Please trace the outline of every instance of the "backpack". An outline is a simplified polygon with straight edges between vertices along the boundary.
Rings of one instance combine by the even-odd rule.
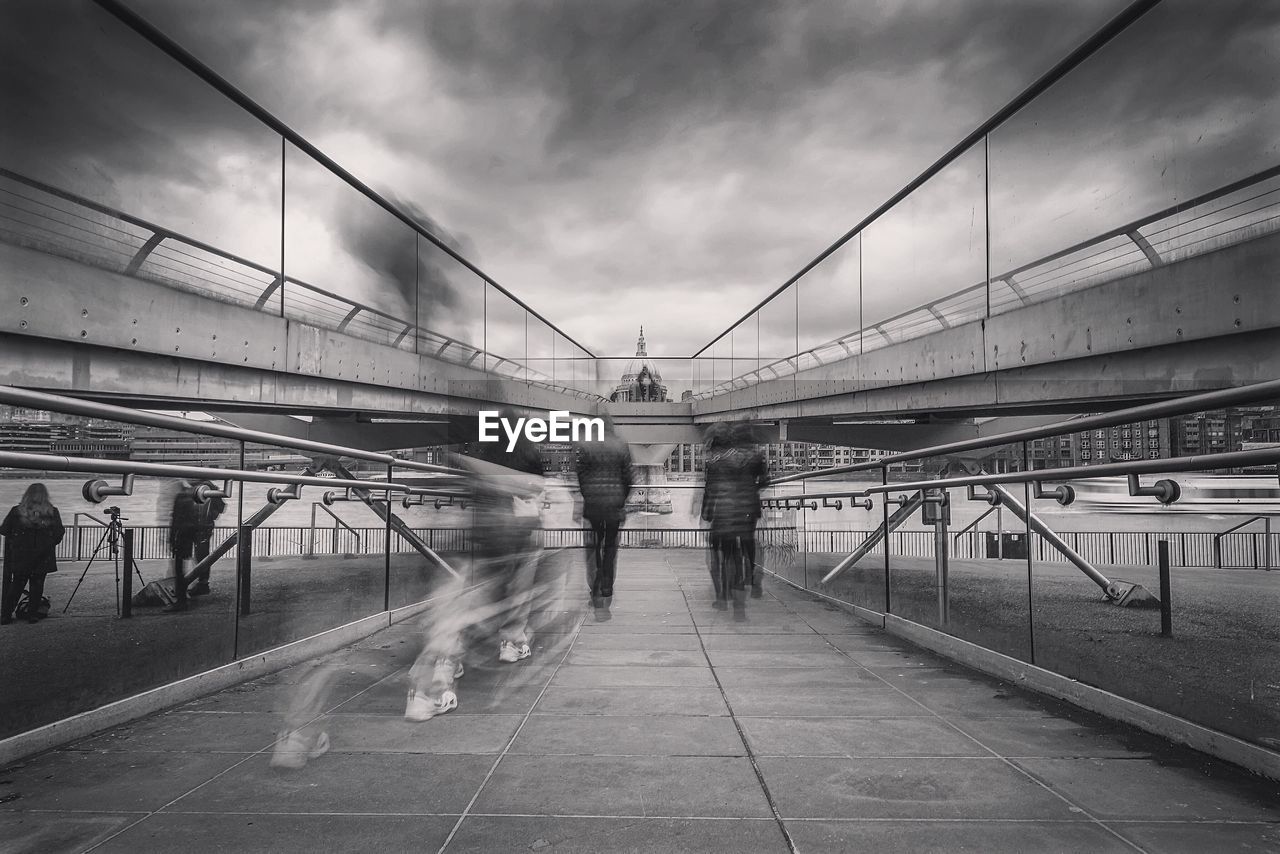
[[[24,592],[21,598],[15,608],[15,615],[19,618],[25,618],[29,615],[30,607],[30,597],[29,593]],[[35,609],[35,613],[40,616],[46,616],[50,613],[51,607],[51,603],[47,597],[41,597],[40,603]]]
[[[171,604],[177,600],[176,589],[176,582],[173,578],[168,577],[147,584],[132,598],[132,603],[137,606],[163,606]]]

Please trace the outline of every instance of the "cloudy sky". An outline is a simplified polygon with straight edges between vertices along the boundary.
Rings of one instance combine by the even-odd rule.
[[[1121,0],[902,0],[797,3],[732,0],[282,0],[128,0],[133,7],[359,177],[390,197],[497,280],[599,355],[626,355],[642,322],[653,353],[680,357],[697,349],[786,279],[1125,5]],[[1016,263],[1277,160],[1276,4],[1167,2],[1145,26],[992,140],[989,177],[980,150],[946,172],[904,213],[816,272],[809,286],[765,314],[760,339],[784,330],[768,348],[791,352],[798,311],[804,345],[982,279],[985,268],[984,184],[992,185],[992,265]],[[7,81],[0,108],[21,119],[21,133],[5,137],[5,164],[273,266],[280,257],[280,144],[86,0],[0,1],[10,23],[0,36]],[[418,254],[406,230],[290,151],[284,253],[289,274],[396,311],[410,310],[446,332],[475,335],[480,286],[433,253]],[[490,315],[523,320],[492,299]]]

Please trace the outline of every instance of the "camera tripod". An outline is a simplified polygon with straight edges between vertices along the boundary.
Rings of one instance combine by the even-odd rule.
[[[103,533],[77,583],[63,608],[65,614],[93,564],[106,549],[107,555],[102,557],[103,560],[109,560],[113,563],[116,591],[116,613],[120,615],[120,544],[123,538],[123,528],[122,521],[128,518],[121,516],[119,507],[111,507],[103,512],[111,518]],[[130,567],[125,568],[126,573],[132,569],[144,587],[146,583],[138,567],[135,559],[130,555]]]

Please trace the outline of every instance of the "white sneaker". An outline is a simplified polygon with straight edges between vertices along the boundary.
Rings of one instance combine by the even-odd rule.
[[[500,644],[500,649],[499,660],[503,662],[512,663],[530,657],[531,653],[531,648],[527,642],[520,642],[519,644],[509,641],[503,640]]]
[[[456,694],[452,691],[444,691],[439,699],[435,700],[424,694],[419,693],[413,689],[409,689],[405,715],[405,719],[416,722],[422,722],[457,708],[458,702]]]
[[[326,732],[321,732],[310,742],[300,729],[281,733],[274,750],[270,765],[277,768],[298,769],[304,767],[309,759],[318,758],[330,749],[330,741]]]

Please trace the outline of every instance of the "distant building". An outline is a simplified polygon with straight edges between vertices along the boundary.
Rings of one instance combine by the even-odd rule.
[[[635,357],[627,366],[618,384],[610,396],[611,402],[644,402],[648,403],[669,402],[667,386],[663,382],[660,372],[647,355],[646,344],[642,327],[641,326]]]

